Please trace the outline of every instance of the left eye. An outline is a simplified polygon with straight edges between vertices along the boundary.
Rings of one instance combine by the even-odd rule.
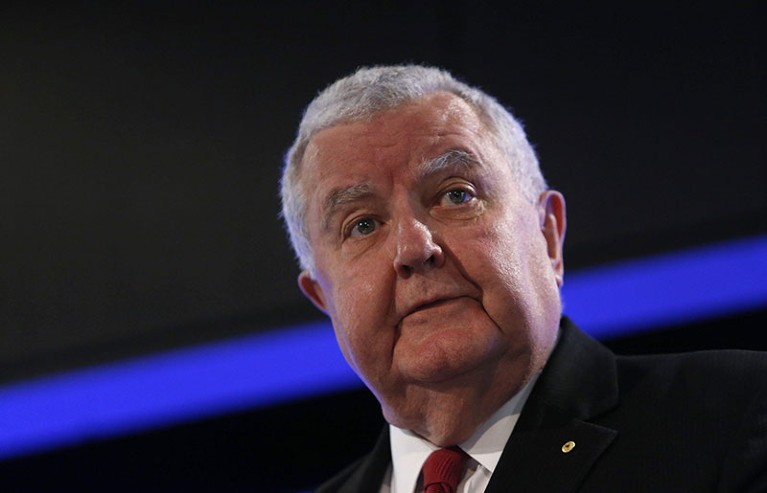
[[[458,189],[447,191],[443,196],[445,200],[452,204],[459,205],[467,202],[472,199],[473,196],[468,192],[464,190]]]

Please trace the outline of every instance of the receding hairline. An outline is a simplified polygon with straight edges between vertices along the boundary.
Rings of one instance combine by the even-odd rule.
[[[439,95],[448,96],[463,102],[467,108],[471,110],[480,123],[489,134],[494,143],[500,148],[499,135],[491,116],[480,106],[466,97],[459,93],[445,88],[441,88],[421,95],[404,100],[398,104],[382,108],[357,116],[352,116],[331,121],[326,125],[314,129],[309,135],[305,136],[301,146],[296,148],[293,156],[291,157],[293,161],[292,166],[295,179],[294,184],[301,188],[303,184],[302,173],[304,165],[307,160],[306,154],[315,138],[320,134],[327,130],[342,126],[370,122],[386,114],[401,111],[403,107],[416,104]]]
[[[294,185],[303,188],[304,184],[304,166],[315,156],[306,156],[310,149],[317,149],[313,146],[317,137],[327,131],[348,125],[367,124],[386,115],[402,111],[405,107],[420,104],[425,102],[431,105],[436,104],[432,100],[437,97],[448,98],[455,100],[450,105],[458,103],[471,112],[481,127],[480,131],[488,133],[494,145],[500,150],[500,144],[496,137],[497,131],[494,127],[491,119],[482,109],[460,95],[448,90],[440,89],[403,101],[399,104],[384,108],[359,117],[352,117],[340,119],[324,127],[315,129],[306,140],[299,159],[294,164]],[[483,162],[480,156],[473,151],[456,146],[446,149],[436,156],[424,158],[418,166],[418,174],[428,173],[434,166],[460,161],[467,165],[479,166]],[[334,208],[355,199],[361,195],[368,195],[373,191],[362,184],[355,184],[347,187],[340,187],[321,200],[323,210],[321,211],[322,227],[326,227]],[[449,110],[445,113],[455,113],[457,110]],[[304,203],[304,208],[309,205]]]

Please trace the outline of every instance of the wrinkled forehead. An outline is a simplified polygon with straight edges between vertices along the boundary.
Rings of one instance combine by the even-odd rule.
[[[438,129],[443,126],[450,125],[462,125],[468,130],[477,132],[490,130],[489,122],[484,113],[457,95],[444,91],[438,91],[418,98],[405,101],[390,107],[384,107],[380,109],[372,109],[365,112],[361,111],[359,115],[332,120],[328,124],[316,129],[308,138],[306,151],[331,129],[343,128],[350,134],[363,129],[368,131],[373,130],[383,133],[395,134],[406,128]],[[302,160],[308,158],[305,152]]]
[[[310,139],[301,160],[300,185],[304,201],[305,212],[319,208],[339,195],[335,188],[351,188],[357,196],[358,184],[364,182],[366,172],[372,173],[394,161],[407,162],[416,180],[438,169],[455,165],[483,168],[485,164],[505,161],[497,154],[498,148],[490,130],[473,107],[461,98],[448,92],[438,92],[376,113],[368,118],[342,122],[316,132]],[[384,159],[386,155],[392,156],[391,160]]]
[[[325,160],[343,160],[359,151],[358,147],[368,146],[378,148],[383,152],[388,148],[398,145],[404,145],[410,138],[429,137],[436,139],[453,136],[475,141],[486,141],[492,138],[492,130],[474,107],[456,95],[446,92],[437,92],[421,98],[405,102],[392,108],[379,111],[367,117],[343,120],[315,132],[308,141],[301,160],[301,167],[306,168],[307,164]],[[339,140],[347,145],[339,145]]]

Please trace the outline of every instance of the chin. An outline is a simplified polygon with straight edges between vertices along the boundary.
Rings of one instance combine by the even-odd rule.
[[[445,344],[443,340],[439,343],[431,345],[411,357],[402,358],[396,361],[396,367],[402,379],[408,382],[429,385],[450,386],[452,383],[462,385],[464,379],[475,373],[486,374],[492,374],[503,354],[493,345],[477,345],[473,346],[465,343],[459,344]]]

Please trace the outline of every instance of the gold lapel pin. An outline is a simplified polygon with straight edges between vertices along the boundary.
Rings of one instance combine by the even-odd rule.
[[[562,452],[566,454],[570,452],[575,448],[575,444],[576,445],[574,441],[567,441],[567,442],[563,444],[561,448]]]

